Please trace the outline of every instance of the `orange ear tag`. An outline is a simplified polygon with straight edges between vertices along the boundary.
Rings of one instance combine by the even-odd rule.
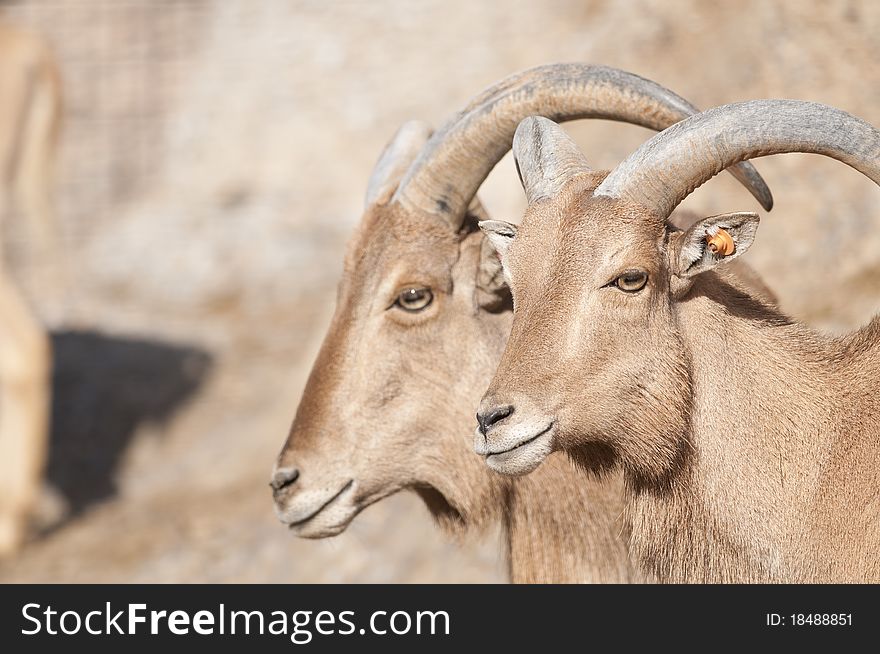
[[[719,229],[717,233],[713,235],[707,235],[706,238],[709,250],[713,253],[720,256],[728,256],[734,253],[736,249],[735,243],[731,235],[725,229]]]

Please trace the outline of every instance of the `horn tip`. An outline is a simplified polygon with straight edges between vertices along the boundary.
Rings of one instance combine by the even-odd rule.
[[[771,211],[774,205],[774,199],[770,190],[766,185],[756,185],[749,189],[757,201],[765,211]]]
[[[734,173],[759,203],[764,210],[769,212],[774,207],[774,201],[772,193],[767,183],[751,163],[747,161],[743,161],[728,170]]]
[[[533,115],[525,118],[520,121],[515,131],[514,140],[515,141],[524,137],[527,132],[533,132],[538,129],[557,125],[553,121],[543,116]]]

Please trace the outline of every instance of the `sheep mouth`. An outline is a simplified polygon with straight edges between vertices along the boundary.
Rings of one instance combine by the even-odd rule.
[[[492,451],[491,450],[487,452],[487,457],[507,454],[528,446],[547,434],[553,427],[554,424],[552,422],[533,436],[529,437],[515,445],[504,450]]]
[[[305,512],[289,506],[283,510],[279,508],[279,518],[287,524],[288,528],[299,536],[319,538],[341,533],[358,511],[358,507],[351,500],[351,492],[355,485],[355,480],[351,479],[347,482],[337,491],[317,505],[314,509]]]
[[[492,469],[503,474],[514,475],[526,474],[538,467],[552,450],[555,423],[551,422],[537,433],[504,450],[490,451],[486,454],[486,464]]]

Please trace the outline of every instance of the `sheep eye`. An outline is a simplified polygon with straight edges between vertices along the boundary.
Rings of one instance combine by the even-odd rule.
[[[640,290],[646,285],[648,278],[647,272],[635,270],[631,270],[625,272],[616,278],[614,284],[621,290],[630,293],[636,292]]]
[[[433,300],[433,295],[430,289],[426,288],[413,288],[406,289],[399,294],[395,302],[395,305],[406,311],[413,312],[417,312],[422,310],[429,306]]]

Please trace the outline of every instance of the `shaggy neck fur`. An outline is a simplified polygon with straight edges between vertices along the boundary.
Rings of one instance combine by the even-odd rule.
[[[601,479],[594,475],[586,476],[562,453],[553,454],[532,474],[526,477],[505,477],[487,470],[477,456],[469,451],[469,443],[463,443],[457,454],[436,462],[439,475],[427,485],[415,488],[441,528],[453,537],[462,538],[467,534],[484,532],[492,525],[501,524],[511,580],[515,583],[631,583],[643,580],[631,563],[627,546],[629,531],[624,522],[624,487],[622,473],[610,473]],[[470,420],[463,421],[456,433],[467,434]]]
[[[518,583],[561,583],[568,582],[625,583],[642,582],[645,578],[634,569],[628,551],[629,529],[624,520],[624,487],[622,474],[612,473],[604,478],[585,476],[564,454],[554,454],[549,457],[534,474],[509,482],[510,489],[506,519],[512,580]]]
[[[501,523],[511,579],[515,583],[629,583],[643,581],[631,564],[627,546],[629,531],[623,520],[624,502],[623,476],[613,472],[601,479],[593,474],[586,477],[562,452],[551,455],[531,476],[511,479],[485,470],[474,470],[474,477],[456,480],[466,483],[458,487],[442,483],[416,489],[443,530],[458,539],[469,533],[485,531],[490,525]],[[451,469],[446,461],[443,470]]]
[[[880,317],[853,335],[839,339],[824,338],[729,285],[717,276],[705,274],[676,306],[676,321],[689,358],[692,393],[688,433],[682,434],[680,464],[671,473],[667,485],[639,485],[628,475],[631,493],[632,551],[662,581],[693,582],[880,582],[880,443],[877,425],[880,414],[876,372],[880,367]]]
[[[555,453],[527,477],[508,477],[492,472],[473,452],[471,435],[474,425],[475,399],[488,382],[485,378],[496,366],[510,331],[512,314],[509,309],[494,313],[481,310],[481,327],[487,330],[478,349],[469,355],[483,358],[485,373],[476,378],[461,377],[456,392],[457,398],[435,424],[438,433],[455,434],[457,439],[443,439],[448,445],[436,460],[419,463],[420,470],[428,471],[424,480],[427,484],[416,489],[441,528],[450,535],[460,538],[469,533],[485,532],[492,525],[501,524],[511,579],[514,583],[629,583],[643,580],[632,565],[628,551],[629,531],[623,520],[625,501],[623,477],[620,471],[587,476],[563,453]]]

